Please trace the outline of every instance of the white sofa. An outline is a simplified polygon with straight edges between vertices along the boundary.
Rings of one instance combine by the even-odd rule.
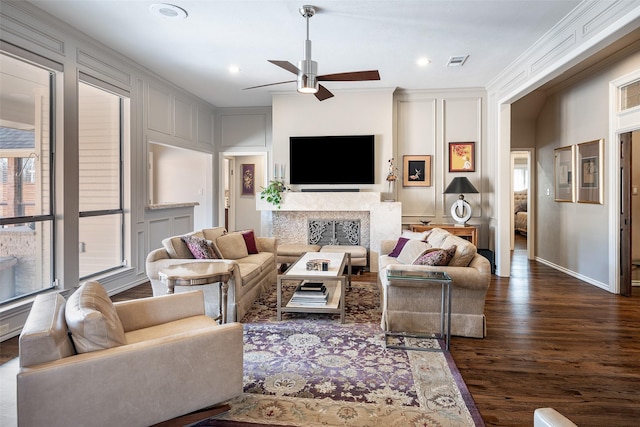
[[[40,294],[36,298],[19,339],[20,370],[17,376],[17,409],[19,426],[65,427],[70,426],[148,426],[226,401],[242,393],[243,363],[243,326],[239,323],[220,325],[204,314],[204,299],[201,291],[112,303],[103,288],[96,282],[87,282],[66,300],[58,293]],[[96,300],[104,308],[95,308]]]
[[[382,319],[381,324],[382,330],[399,332],[403,331],[412,332],[440,331],[440,287],[408,287],[387,278],[387,269],[408,270],[446,271],[452,279],[452,298],[451,335],[482,338],[486,335],[486,322],[484,312],[485,301],[491,278],[491,266],[489,261],[477,252],[476,247],[468,241],[439,228],[422,233],[419,238],[417,233],[407,233],[412,237],[397,258],[391,255],[399,240],[382,240],[381,246],[378,281],[381,291]],[[412,265],[413,261],[429,248],[449,248],[456,244],[455,254],[447,266]]]
[[[153,290],[153,296],[167,294],[167,286],[160,280],[159,271],[167,266],[191,262],[220,263],[226,263],[230,265],[233,271],[232,277],[229,283],[227,311],[227,321],[241,321],[253,302],[260,296],[263,291],[276,282],[277,272],[276,262],[277,240],[272,237],[254,237],[258,253],[250,253],[241,232],[227,232],[224,227],[215,227],[201,230],[183,235],[167,238],[162,241],[163,247],[149,253],[146,260],[146,272],[150,280]],[[202,289],[205,293],[206,313],[213,317],[218,313],[218,285],[204,285],[200,286],[175,286],[175,293],[198,289]],[[183,240],[182,236],[194,236],[202,238],[208,241],[215,253],[216,259],[196,259]]]

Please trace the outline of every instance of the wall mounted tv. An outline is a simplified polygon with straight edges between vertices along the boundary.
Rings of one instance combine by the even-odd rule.
[[[375,184],[375,140],[374,135],[347,135],[343,136],[302,136],[290,137],[290,184]]]

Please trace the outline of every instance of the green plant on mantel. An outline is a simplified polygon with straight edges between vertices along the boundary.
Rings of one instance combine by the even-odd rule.
[[[282,198],[282,193],[288,190],[288,188],[283,181],[275,180],[269,182],[268,187],[263,187],[260,198],[274,205],[279,209],[281,208]]]

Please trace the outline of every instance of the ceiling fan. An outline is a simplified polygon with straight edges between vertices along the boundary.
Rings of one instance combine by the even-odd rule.
[[[288,83],[297,82],[297,91],[301,93],[307,93],[314,94],[318,100],[322,101],[334,96],[331,92],[319,83],[321,81],[359,81],[380,80],[380,76],[378,70],[347,72],[322,75],[317,75],[317,62],[311,59],[311,40],[309,40],[309,19],[315,14],[316,10],[315,6],[305,5],[298,10],[306,20],[307,28],[307,35],[304,48],[304,59],[298,62],[298,67],[287,61],[277,60],[268,60],[272,63],[292,73],[297,75],[297,79],[288,81],[273,83],[250,87],[244,89],[251,89],[281,84]]]

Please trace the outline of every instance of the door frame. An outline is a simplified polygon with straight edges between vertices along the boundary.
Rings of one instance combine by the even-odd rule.
[[[224,201],[225,195],[225,176],[227,172],[225,169],[225,160],[229,160],[229,201],[230,205],[229,214],[229,228],[233,230],[235,227],[236,218],[235,203],[234,199],[237,195],[238,190],[234,173],[238,163],[238,158],[250,156],[256,156],[261,158],[262,168],[264,175],[261,182],[268,182],[267,169],[268,153],[264,151],[248,151],[246,152],[226,151],[219,153],[219,190],[218,217],[220,226],[224,226],[224,215],[225,205]],[[256,196],[260,195],[257,187],[256,189]]]
[[[620,139],[622,134],[640,129],[640,107],[635,107],[622,111],[620,107],[620,88],[640,79],[640,68],[626,75],[611,81],[609,85],[609,127],[610,131],[608,149],[605,155],[609,159],[605,163],[609,171],[605,171],[609,183],[607,190],[609,201],[609,263],[611,267],[609,273],[609,291],[617,294],[621,294],[621,276],[622,272],[621,263],[621,249],[622,241],[620,232],[621,228],[621,209],[623,184],[621,174],[621,148]]]

